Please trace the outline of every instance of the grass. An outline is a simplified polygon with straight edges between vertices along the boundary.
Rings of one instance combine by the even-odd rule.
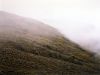
[[[69,75],[74,74],[81,75],[80,73],[87,75],[91,73],[91,75],[94,74],[98,73],[98,75],[99,75],[100,71],[99,73],[100,68],[97,62],[93,60],[94,57],[90,55],[92,54],[84,50],[80,50],[82,49],[78,47],[80,46],[75,45],[66,39],[65,40],[62,36],[62,39],[56,38],[52,38],[51,40],[45,37],[47,39],[45,40],[39,40],[39,42],[36,41],[38,40],[31,41],[27,41],[27,39],[20,39],[22,38],[15,40],[17,41],[7,41],[1,40],[2,44],[0,44],[0,59],[1,71],[3,71],[3,73],[7,74],[16,73],[12,75],[20,75],[21,72],[21,75],[28,75],[26,74],[33,75],[41,75],[43,73],[44,75],[48,75],[53,74],[61,75],[61,72],[64,75],[71,74]]]
[[[94,57],[93,53],[88,52],[88,51],[83,49],[79,46],[72,42],[66,38],[60,33],[55,29],[51,27],[37,21],[31,20],[33,19],[28,19],[18,16],[4,12],[1,12],[0,19],[0,75],[100,75],[100,61],[95,59],[98,59]]]

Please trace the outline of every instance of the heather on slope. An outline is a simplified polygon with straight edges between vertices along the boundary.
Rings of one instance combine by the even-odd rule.
[[[98,61],[97,61],[93,59],[97,59],[93,56],[93,54],[81,48],[77,45],[72,42],[66,38],[58,31],[54,28],[51,27],[47,25],[32,19],[24,18],[23,17],[12,14],[11,14],[4,12],[1,11],[0,14],[0,75],[99,75],[100,73],[100,65]]]

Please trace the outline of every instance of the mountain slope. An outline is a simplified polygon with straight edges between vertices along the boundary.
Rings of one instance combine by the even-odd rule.
[[[92,54],[81,48],[77,45],[73,43],[66,38],[60,33],[55,29],[51,27],[40,22],[36,21],[32,19],[24,18],[23,17],[12,14],[5,12],[0,11],[0,75],[99,75],[100,73],[100,64],[95,60],[93,60],[97,58],[94,58],[93,54]]]

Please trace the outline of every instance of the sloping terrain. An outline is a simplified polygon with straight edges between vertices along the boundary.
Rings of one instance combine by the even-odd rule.
[[[40,22],[36,21],[32,19],[25,18],[12,14],[11,14],[4,12],[1,11],[0,14],[0,75],[100,75],[100,64],[94,59],[96,59],[93,55],[93,54],[81,48],[77,45],[73,43],[66,38],[60,33],[55,29],[51,27]]]

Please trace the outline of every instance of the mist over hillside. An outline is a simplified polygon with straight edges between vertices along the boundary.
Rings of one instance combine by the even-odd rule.
[[[13,13],[23,16],[30,17],[36,19],[52,26],[60,30],[60,32],[64,34],[66,37],[70,39],[89,50],[96,53],[96,54],[100,54],[100,44],[99,40],[100,36],[99,37],[100,29],[100,1],[98,0],[1,0],[2,2],[0,5],[2,5],[2,10]]]
[[[78,45],[72,42],[68,39],[56,29],[41,22],[37,21],[33,19],[23,17],[12,14],[6,12],[0,11],[0,75],[91,75],[99,75],[100,73],[100,64],[96,57],[94,57],[94,54],[84,49],[83,49]]]

